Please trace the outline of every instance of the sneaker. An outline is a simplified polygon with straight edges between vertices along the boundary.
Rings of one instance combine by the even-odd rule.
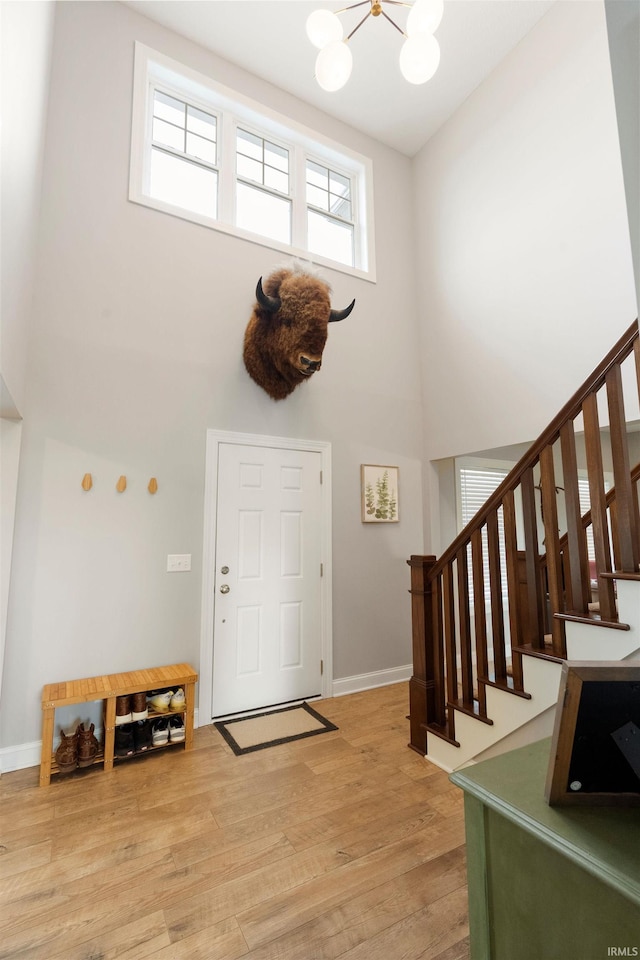
[[[135,753],[141,753],[151,748],[153,744],[152,737],[151,726],[143,720],[139,720],[132,724],[132,729]]]
[[[176,714],[177,715],[170,717],[168,730],[170,742],[181,742],[185,740],[185,732],[184,721],[180,715]]]
[[[78,733],[77,729],[72,735],[66,735],[62,730],[60,731],[61,741],[55,753],[55,757],[59,772],[64,773],[71,772],[76,769],[78,757]]]
[[[94,734],[95,725],[91,723],[89,729],[85,729],[85,724],[80,724],[76,731],[78,739],[78,766],[82,768],[92,765],[99,751],[99,744],[97,739]]]
[[[116,713],[115,724],[118,725],[130,723],[132,720],[130,700],[130,695],[116,696]]]
[[[168,712],[170,704],[174,692],[170,690],[168,691],[153,693],[148,701],[149,704],[155,712]]]
[[[135,753],[135,748],[132,729],[130,725],[125,725],[115,729],[114,744],[114,752],[116,757],[124,757],[131,756]]]
[[[154,747],[167,744],[169,737],[168,726],[169,720],[164,718],[155,722],[152,726],[152,743]]]
[[[148,715],[147,698],[145,691],[136,693],[131,696],[131,709],[132,721],[136,722],[146,719]]]
[[[170,703],[170,709],[174,711],[180,711],[185,709],[186,700],[185,699],[184,689],[180,688],[172,695]]]

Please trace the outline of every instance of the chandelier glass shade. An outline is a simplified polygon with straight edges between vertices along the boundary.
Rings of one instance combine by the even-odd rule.
[[[440,63],[440,48],[434,34],[441,22],[444,9],[444,0],[416,0],[413,4],[399,0],[362,0],[334,13],[325,9],[316,10],[307,18],[306,31],[310,42],[319,49],[315,67],[315,76],[320,87],[329,92],[335,92],[343,87],[351,76],[353,61],[349,41],[369,17],[383,16],[405,39],[400,51],[399,64],[403,77],[412,84],[426,83],[435,73]],[[364,16],[346,38],[339,15],[361,7],[368,8]],[[383,9],[383,5],[409,8],[405,31]]]

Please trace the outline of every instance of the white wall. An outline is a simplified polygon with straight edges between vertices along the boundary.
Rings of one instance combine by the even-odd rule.
[[[637,300],[640,304],[640,55],[640,0],[605,0],[607,31],[623,170],[630,236],[633,258]]]
[[[416,235],[421,272],[418,276],[424,381],[426,457],[430,460],[530,440],[538,435],[637,316],[604,11],[601,2],[558,2],[414,159],[414,175],[418,194]]]
[[[53,24],[54,4],[50,2],[0,2],[0,75],[2,135],[0,161],[1,191],[0,243],[2,278],[0,294],[0,338],[2,345],[0,372],[3,382],[2,415],[14,417],[23,410],[27,355],[37,236],[37,228]]]
[[[409,161],[120,5],[100,2],[57,4],[32,347],[25,420],[2,714],[3,746],[39,738],[41,686],[47,682],[186,660],[199,667],[205,442],[207,427],[331,441],[333,458],[334,674],[338,678],[401,666],[411,661],[408,555],[422,550],[420,373],[418,361]],[[326,270],[336,306],[358,299],[352,317],[331,329],[320,375],[277,404],[250,380],[242,364],[242,340],[258,277],[283,260],[280,253],[127,202],[134,41],[137,39],[374,159],[378,278],[376,285]],[[364,527],[360,521],[359,463],[388,463],[400,466],[402,520],[399,524]],[[191,574],[166,574],[166,553],[192,553]],[[86,494],[80,484],[85,472],[93,473],[94,488]],[[118,495],[114,486],[122,473],[128,477],[127,492]],[[151,475],[158,478],[159,492],[150,497],[146,486]]]
[[[0,151],[0,442],[0,688],[2,682],[22,425],[20,421],[26,390],[26,372],[37,242],[37,231],[44,143],[44,136],[53,27],[54,4],[50,2],[1,2],[0,7],[0,114],[2,135]]]

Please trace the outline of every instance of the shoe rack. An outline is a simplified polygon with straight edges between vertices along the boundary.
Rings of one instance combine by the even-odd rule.
[[[183,688],[185,693],[185,708],[179,711],[184,717],[185,732],[184,749],[189,750],[193,745],[195,690],[198,675],[188,663],[178,664],[123,673],[67,681],[45,685],[42,696],[42,744],[39,786],[49,786],[52,775],[58,772],[53,751],[53,743],[56,707],[102,700],[104,704],[104,721],[103,750],[95,757],[94,764],[101,764],[105,772],[112,770],[114,765],[114,746],[116,710],[116,697],[163,688]],[[149,717],[154,720],[156,714],[150,710]],[[152,748],[148,752],[165,748],[161,746]],[[156,715],[169,716],[170,712]],[[72,778],[73,773],[65,775]]]

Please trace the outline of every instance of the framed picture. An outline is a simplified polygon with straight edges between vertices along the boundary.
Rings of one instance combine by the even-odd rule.
[[[397,466],[361,464],[361,518],[363,523],[380,523],[399,522],[399,507],[398,490],[399,470]]]
[[[563,665],[545,793],[546,800],[551,805],[640,805],[640,662],[595,662],[567,661]]]

